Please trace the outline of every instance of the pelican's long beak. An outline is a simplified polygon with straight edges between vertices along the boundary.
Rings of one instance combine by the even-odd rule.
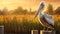
[[[35,19],[37,17],[41,9],[40,10],[40,6],[39,8],[35,15]]]
[[[38,10],[35,15],[35,19],[37,17],[40,11],[41,10]]]

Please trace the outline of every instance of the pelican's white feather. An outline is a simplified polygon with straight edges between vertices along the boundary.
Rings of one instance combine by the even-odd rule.
[[[44,14],[44,16],[47,22],[52,25],[54,26],[54,21],[52,15]]]

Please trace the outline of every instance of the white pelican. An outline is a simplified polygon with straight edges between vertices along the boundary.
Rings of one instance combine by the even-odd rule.
[[[45,26],[48,30],[49,29],[53,30],[54,28],[54,21],[52,15],[47,14],[42,11],[45,9],[45,5],[44,1],[42,1],[36,14],[35,16],[36,18],[38,14],[39,16],[39,20],[41,24],[45,29]]]

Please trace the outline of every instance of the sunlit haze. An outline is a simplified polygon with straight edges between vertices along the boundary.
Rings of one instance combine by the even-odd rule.
[[[28,9],[28,11],[31,7],[32,10],[37,10],[38,7],[41,0],[0,0],[0,9],[3,9],[5,7],[9,9],[7,10],[13,10],[20,6],[24,9]],[[45,0],[47,4],[48,3],[51,3],[52,4],[54,8],[60,6],[60,0],[56,1],[58,0]]]

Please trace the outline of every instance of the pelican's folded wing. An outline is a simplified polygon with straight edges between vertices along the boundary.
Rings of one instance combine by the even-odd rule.
[[[48,23],[54,26],[54,21],[52,16],[47,14],[44,14],[44,17]]]

